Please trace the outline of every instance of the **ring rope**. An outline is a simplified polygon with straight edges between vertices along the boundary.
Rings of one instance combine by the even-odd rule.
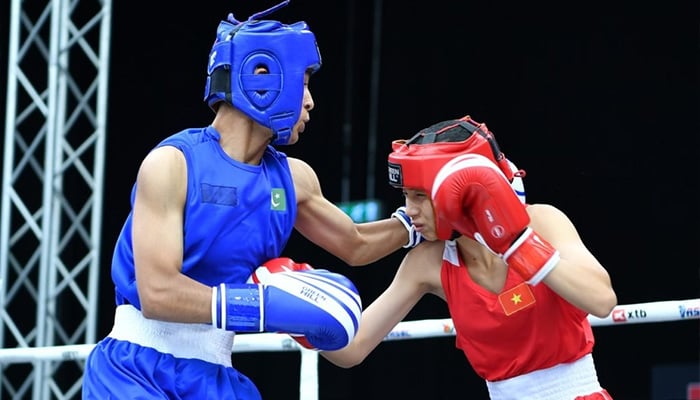
[[[628,324],[651,323],[700,319],[700,298],[684,300],[676,300],[620,305],[616,306],[608,317],[602,319],[592,316],[587,317],[592,326],[610,326]],[[67,345],[39,347],[24,347],[0,349],[0,364],[22,363],[26,362],[67,360],[80,360],[85,359],[95,344]],[[451,336],[455,334],[451,318],[443,319],[429,319],[401,322],[385,337],[385,341]],[[257,333],[253,334],[237,334],[232,348],[232,352],[300,351],[305,349],[287,335],[280,333]]]
[[[304,348],[286,334],[278,333],[237,334],[231,352],[299,351],[301,352],[299,398],[306,400],[318,400],[319,385],[318,380],[318,352]],[[621,305],[615,307],[607,318],[588,317],[592,326],[612,326],[624,324],[650,323],[700,319],[700,298],[684,300],[677,300]],[[72,345],[37,347],[27,347],[0,349],[0,368],[7,364],[33,362],[85,360],[95,344]],[[456,333],[451,318],[443,319],[430,319],[400,322],[383,340],[387,341],[452,336]]]

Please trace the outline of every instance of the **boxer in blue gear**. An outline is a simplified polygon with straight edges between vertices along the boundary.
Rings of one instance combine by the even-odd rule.
[[[411,243],[418,243],[408,217],[399,211],[388,219],[358,224],[323,196],[315,170],[302,160],[288,156],[272,146],[295,144],[309,122],[314,103],[308,86],[311,75],[320,68],[321,60],[314,35],[303,21],[288,25],[259,19],[289,2],[283,2],[240,23],[231,16],[220,24],[207,63],[208,76],[203,101],[216,112],[213,121],[206,127],[185,129],[162,140],[142,161],[131,194],[131,208],[113,251],[111,274],[115,287],[115,309],[113,329],[95,347],[86,360],[82,391],[83,399],[261,399],[258,387],[232,365],[231,354],[235,332],[275,331],[303,335],[319,350],[340,348],[354,337],[361,307],[355,287],[342,275],[332,272],[281,273],[261,284],[245,283],[256,268],[281,255],[294,228],[313,243],[352,266],[369,264]],[[307,296],[297,295],[300,288]]]

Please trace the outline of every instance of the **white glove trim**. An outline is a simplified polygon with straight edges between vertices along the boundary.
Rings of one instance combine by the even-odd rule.
[[[416,232],[415,227],[412,223],[409,216],[406,213],[406,206],[401,206],[396,209],[391,215],[391,217],[399,220],[404,226],[407,231],[408,235],[408,240],[407,244],[403,245],[403,248],[412,248],[418,245],[423,240],[423,236],[420,232]]]
[[[220,328],[222,327],[217,324],[217,314],[218,294],[218,290],[217,286],[213,286],[212,289],[211,309],[211,313],[212,325],[216,328],[222,329]]]
[[[473,167],[486,167],[492,169],[502,176],[504,180],[508,181],[505,175],[492,161],[482,155],[470,153],[456,157],[451,160],[442,167],[435,178],[432,189],[431,198],[435,199],[436,195],[444,181],[452,174],[460,170]]]
[[[527,227],[516,240],[506,251],[502,256],[503,259],[507,261],[510,256],[529,238],[533,231],[530,227]]]
[[[560,260],[560,254],[558,250],[554,254],[540,270],[536,272],[528,282],[530,284],[534,286],[541,282],[556,266]]]
[[[264,312],[265,308],[264,306],[265,302],[264,293],[265,292],[262,288],[262,284],[258,283],[257,286],[259,294],[259,311],[260,315],[259,322],[259,332],[263,332],[264,330],[265,313]]]
[[[359,296],[349,290],[326,278],[322,278],[317,275],[300,272],[281,272],[270,275],[267,283],[317,307],[333,317],[345,330],[348,340],[352,340],[356,333],[356,326],[359,326],[362,309]]]

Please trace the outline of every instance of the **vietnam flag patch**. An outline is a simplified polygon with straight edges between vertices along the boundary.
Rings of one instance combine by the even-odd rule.
[[[529,306],[535,303],[535,299],[529,285],[525,282],[524,282],[502,293],[498,297],[499,301],[506,315],[508,316]]]

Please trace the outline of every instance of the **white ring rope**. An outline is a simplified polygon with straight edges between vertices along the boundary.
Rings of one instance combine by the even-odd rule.
[[[625,324],[652,323],[696,319],[700,319],[700,298],[695,299],[677,300],[621,305],[616,306],[608,317],[603,319],[591,316],[587,317],[593,326],[611,326]],[[85,359],[95,344],[80,344],[76,345],[48,346],[44,347],[25,347],[0,349],[0,364],[22,363],[39,361],[76,360]],[[454,329],[451,318],[402,321],[386,336],[385,341],[439,337],[454,336]],[[232,352],[298,351],[303,349],[298,343],[285,334],[279,333],[259,333],[255,334],[237,334]]]
[[[278,333],[259,333],[255,334],[236,334],[232,352],[268,352],[301,351],[300,399],[316,400],[318,396],[318,353],[304,348],[286,334]],[[700,298],[695,299],[666,301],[620,305],[616,306],[608,317],[601,319],[590,315],[588,318],[592,326],[612,326],[626,324],[650,323],[700,319]],[[85,360],[95,344],[72,345],[37,347],[27,347],[0,349],[0,367],[4,368],[6,364],[48,361]],[[400,322],[383,340],[386,341],[454,336],[454,327],[451,318],[430,319]]]

